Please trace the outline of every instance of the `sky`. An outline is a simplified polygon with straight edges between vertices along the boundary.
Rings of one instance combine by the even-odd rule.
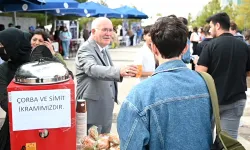
[[[111,8],[117,8],[123,5],[134,6],[139,10],[143,12],[149,16],[149,17],[154,16],[158,13],[162,14],[163,16],[167,15],[174,14],[178,17],[182,16],[187,18],[189,12],[190,13],[191,13],[193,17],[197,16],[198,13],[202,10],[203,6],[207,4],[210,0],[104,0],[108,5]],[[97,2],[100,0],[91,0]]]

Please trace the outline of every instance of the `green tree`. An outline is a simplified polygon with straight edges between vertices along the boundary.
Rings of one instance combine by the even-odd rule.
[[[219,0],[214,0],[210,1],[207,5],[204,6],[202,11],[201,11],[200,15],[198,15],[194,21],[193,20],[192,26],[198,26],[196,27],[204,26],[206,23],[206,19],[210,16],[216,13],[221,12],[221,9]]]
[[[87,23],[93,20],[95,18],[90,17],[90,18],[85,17],[83,18],[78,19],[79,23],[79,31],[80,31],[84,28],[86,27]]]
[[[157,13],[156,16],[160,16],[161,18],[162,14],[161,13]]]
[[[118,25],[122,25],[123,20],[121,19],[111,19],[113,26],[114,27],[116,28]]]
[[[108,3],[107,5],[106,1],[102,0],[99,1],[100,4],[108,7]]]
[[[249,7],[250,3],[250,0],[242,0],[242,3],[235,8],[237,8],[236,12],[237,10],[237,16],[235,17],[235,21],[239,29],[249,29],[250,27],[250,18],[247,16],[250,16],[250,11]]]
[[[191,23],[192,21],[192,16],[190,12],[188,15],[187,21],[188,19],[188,23]]]
[[[231,20],[235,20],[237,15],[236,7],[232,2],[231,0],[228,5],[223,8],[222,11],[227,13],[229,15],[230,19]]]
[[[221,11],[220,2],[220,0],[212,0],[212,1],[208,3],[208,10],[210,13],[210,15],[212,15]]]

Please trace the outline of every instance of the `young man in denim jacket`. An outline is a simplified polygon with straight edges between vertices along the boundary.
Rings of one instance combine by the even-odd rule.
[[[160,66],[156,70],[153,76],[145,80],[133,88],[122,105],[118,118],[118,131],[121,143],[121,150],[140,150],[144,149],[159,150],[209,150],[212,143],[212,134],[211,127],[212,109],[208,90],[204,81],[198,73],[187,68],[185,64],[181,59],[181,54],[185,53],[187,49],[187,27],[177,18],[173,15],[167,17],[163,17],[157,20],[150,32],[153,43],[152,44],[152,50],[154,54],[159,61]]]

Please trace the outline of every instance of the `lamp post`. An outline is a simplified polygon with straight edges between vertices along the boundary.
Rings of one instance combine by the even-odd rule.
[[[14,10],[12,20],[15,27],[17,24],[17,20],[16,22],[17,18],[16,20],[17,16],[16,15],[16,10],[15,12]]]

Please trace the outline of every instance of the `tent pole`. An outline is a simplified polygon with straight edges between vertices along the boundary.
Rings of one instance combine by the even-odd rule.
[[[56,28],[56,22],[55,24],[56,20],[56,16],[53,16],[52,25],[51,31],[53,31],[54,32]]]
[[[13,12],[13,18],[12,18],[14,26],[18,25],[17,24],[16,19],[16,12],[17,11]]]
[[[47,24],[47,11],[45,11],[45,27]]]

